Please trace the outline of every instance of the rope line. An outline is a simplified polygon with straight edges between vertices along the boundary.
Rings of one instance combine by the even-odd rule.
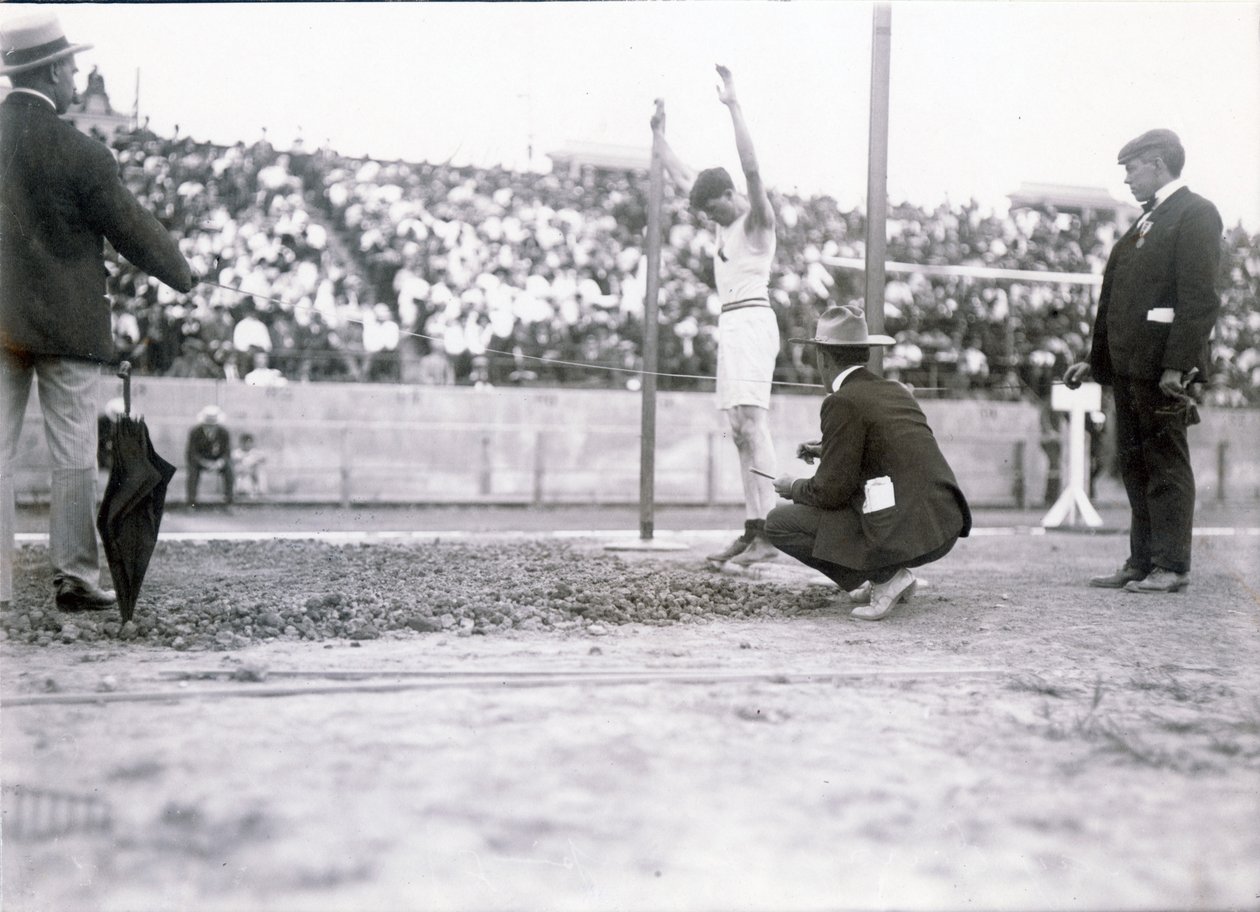
[[[502,355],[516,360],[522,359],[554,365],[662,378],[716,382],[716,377],[701,375],[655,371],[551,358],[489,348],[484,348],[483,353]],[[199,283],[272,303],[284,308],[298,308],[315,311],[314,305],[306,305],[281,300],[201,278]],[[798,388],[815,390],[822,389],[822,385],[788,381],[770,380],[773,386]],[[399,328],[400,335],[422,339],[432,342],[442,342],[441,338]],[[992,390],[1011,390],[1024,391],[1028,388],[1022,384],[1002,384],[987,387]],[[948,391],[951,387],[933,387],[915,386],[913,390],[925,392]],[[344,321],[366,325],[366,320],[345,316]],[[738,380],[734,382],[766,382],[759,380]],[[1063,382],[1055,379],[1055,385]]]
[[[652,371],[646,371],[640,368],[632,368],[571,361],[489,348],[484,348],[483,353],[497,354],[517,359],[523,359],[556,365],[667,378],[712,381],[717,379],[711,376]],[[315,310],[314,306],[291,303],[207,280],[202,278],[201,283],[270,302],[285,307],[303,308],[309,310]],[[441,338],[399,328],[400,334],[429,341],[442,342]],[[818,390],[822,385],[771,380],[772,385],[791,386]],[[364,320],[351,317],[343,317],[348,322],[366,324]],[[757,380],[740,381],[741,382],[765,382]]]

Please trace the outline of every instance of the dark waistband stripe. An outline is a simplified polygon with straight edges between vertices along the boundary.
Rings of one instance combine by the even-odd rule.
[[[770,307],[768,300],[764,298],[748,298],[726,303],[721,306],[721,312],[724,313],[734,310],[750,307]]]

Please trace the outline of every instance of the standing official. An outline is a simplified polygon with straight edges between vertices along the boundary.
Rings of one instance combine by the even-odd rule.
[[[1125,144],[1117,156],[1126,173],[1125,181],[1145,212],[1114,245],[1106,266],[1088,361],[1070,365],[1063,379],[1073,389],[1089,378],[1113,387],[1116,412],[1117,459],[1131,509],[1130,554],[1124,565],[1110,575],[1091,578],[1089,585],[1145,593],[1177,592],[1189,583],[1195,487],[1186,429],[1194,419],[1185,405],[1191,382],[1200,383],[1208,376],[1210,338],[1221,305],[1215,284],[1220,255],[1222,220],[1212,203],[1189,190],[1181,177],[1186,154],[1176,133],[1156,128]]]
[[[678,158],[665,139],[663,114],[652,119],[652,128],[662,151],[664,166],[678,188],[688,194],[691,211],[714,222],[717,244],[714,262],[715,283],[721,300],[716,387],[719,408],[726,413],[740,462],[745,502],[745,532],[723,551],[709,556],[709,560],[720,563],[727,561],[744,565],[777,558],[777,553],[764,536],[765,518],[775,498],[769,482],[750,471],[755,467],[773,471],[776,461],[768,417],[774,368],[780,346],[778,322],[768,298],[769,275],[776,248],[775,219],[729,68],[716,66],[722,84],[718,89],[719,100],[727,106],[732,120],[737,151],[746,182],[747,195],[738,193],[726,168],[710,168],[696,174]]]
[[[95,387],[102,364],[114,360],[103,250],[105,238],[129,261],[182,293],[192,289],[192,275],[174,240],[121,183],[118,166],[110,150],[61,119],[75,96],[75,54],[92,47],[69,43],[55,14],[39,12],[0,24],[0,74],[8,77],[15,88],[0,106],[0,425],[3,435],[0,471],[0,602],[11,602],[14,543],[13,465],[32,382],[37,382],[52,465],[49,548],[57,607],[65,610],[106,608],[116,603],[113,593],[100,587],[95,525],[97,434]]]
[[[902,383],[883,379],[866,368],[872,345],[893,345],[892,337],[868,335],[864,312],[856,305],[831,305],[819,319],[814,338],[790,340],[816,346],[817,365],[827,393],[821,407],[821,442],[803,444],[797,454],[808,461],[821,460],[813,478],[777,477],[772,484],[780,496],[793,502],[773,508],[766,522],[766,536],[775,547],[823,573],[848,592],[871,584],[869,602],[852,609],[853,617],[879,621],[913,592],[917,581],[911,569],[942,558],[971,528],[970,508],[916,400]]]

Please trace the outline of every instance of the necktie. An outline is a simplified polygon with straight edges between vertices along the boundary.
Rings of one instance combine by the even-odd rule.
[[[1144,214],[1152,211],[1155,206],[1157,201],[1153,196],[1151,198],[1141,203],[1141,206]]]

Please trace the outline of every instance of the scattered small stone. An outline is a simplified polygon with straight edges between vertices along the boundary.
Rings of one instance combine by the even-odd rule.
[[[275,639],[358,645],[358,640],[417,633],[488,637],[510,631],[606,636],[622,631],[723,618],[785,617],[802,598],[801,593],[772,582],[751,582],[689,565],[633,561],[552,541],[436,542],[419,555],[414,544],[378,544],[369,549],[316,542],[161,542],[134,617],[124,625],[115,612],[99,617],[67,617],[33,605],[0,612],[0,637],[41,646],[64,642],[88,645],[124,641],[176,650],[236,650]],[[51,570],[23,553],[15,569],[22,586],[38,589],[51,585]],[[281,566],[299,585],[277,590],[265,572]]]
[[[246,682],[262,682],[266,680],[268,673],[266,668],[254,665],[242,665],[241,667],[234,669],[230,676],[230,680]]]

